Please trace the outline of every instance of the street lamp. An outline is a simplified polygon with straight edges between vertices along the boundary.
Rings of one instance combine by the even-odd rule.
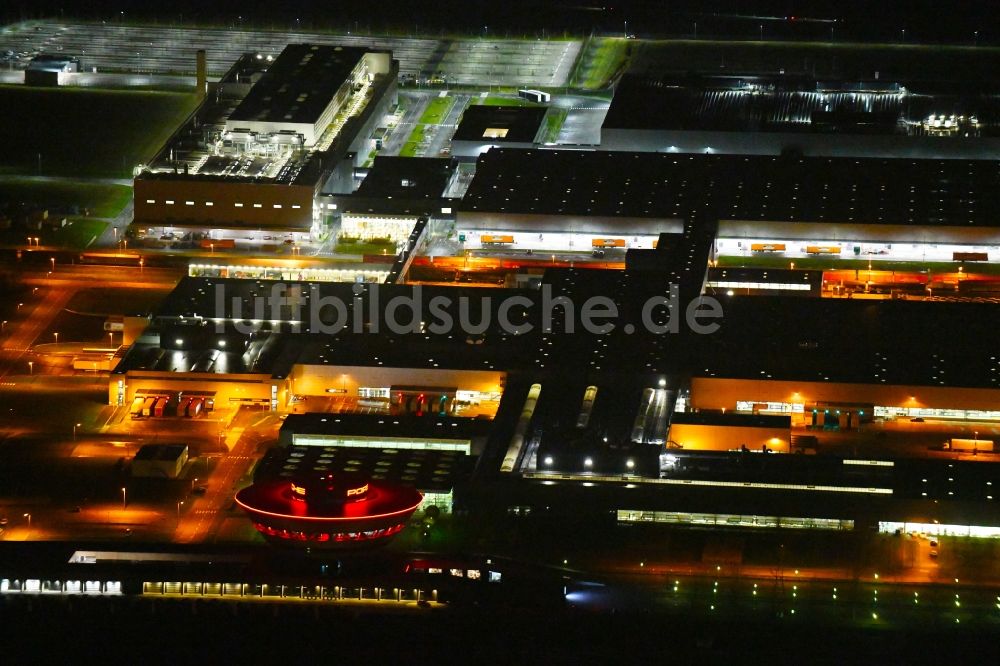
[[[28,361],[29,369],[29,374],[33,375],[33,361]]]
[[[77,438],[77,429],[83,425],[80,423],[75,423],[73,427],[73,436],[74,442]]]
[[[109,331],[109,346],[112,347],[113,347],[113,331]]]
[[[52,265],[52,271],[54,271],[55,262],[55,258],[54,257],[50,257],[51,267]]]
[[[142,275],[144,264],[144,258],[140,258],[139,261],[140,272]]]
[[[180,508],[184,503],[184,501],[178,501],[176,507],[177,505],[177,517],[179,521],[180,519]]]
[[[31,523],[32,517],[30,513],[25,513],[24,512],[23,517],[27,518],[28,530],[32,529],[31,528]]]
[[[127,502],[126,487],[122,487],[121,490],[122,494],[123,506],[123,510],[125,510],[127,506]]]
[[[54,337],[55,343],[58,343],[59,332],[54,332]]]

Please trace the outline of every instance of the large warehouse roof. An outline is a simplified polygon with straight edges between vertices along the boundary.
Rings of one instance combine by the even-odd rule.
[[[144,370],[220,373],[257,373],[285,377],[294,364],[524,372],[540,377],[549,374],[582,378],[619,373],[689,372],[698,376],[872,384],[1000,388],[1000,354],[993,343],[1000,328],[1000,311],[993,304],[772,297],[721,297],[723,314],[715,333],[680,335],[648,332],[643,324],[643,307],[649,298],[669,294],[670,283],[701,284],[693,276],[707,260],[692,256],[692,275],[687,275],[683,252],[672,268],[659,272],[565,269],[548,272],[544,282],[549,294],[526,290],[435,288],[383,284],[376,299],[369,291],[360,300],[362,311],[384,311],[392,297],[419,294],[425,309],[433,298],[447,295],[453,323],[463,320],[457,311],[463,297],[474,310],[463,317],[471,322],[483,321],[478,308],[485,306],[491,311],[488,328],[477,336],[464,333],[458,326],[441,331],[429,325],[437,321],[437,313],[427,308],[417,316],[426,318],[427,326],[393,334],[383,325],[378,334],[353,332],[353,325],[337,333],[312,333],[308,303],[303,305],[303,333],[269,320],[258,334],[239,336],[229,324],[221,334],[205,316],[213,316],[216,283],[227,287],[226,298],[239,295],[252,304],[254,296],[269,297],[273,283],[186,277],[155,318],[153,326],[131,349],[115,371]],[[583,304],[598,294],[615,301],[618,312],[612,331],[588,331],[577,321],[571,332],[562,306],[554,309],[550,323],[544,323],[545,302],[565,295],[579,312]],[[506,295],[527,298],[526,318],[512,317],[534,327],[520,335],[500,328],[497,315]],[[352,284],[321,283],[317,295],[322,298],[339,297],[353,303]],[[682,287],[682,300],[692,296]]]
[[[624,76],[618,85],[602,127],[610,129],[644,129],[817,132],[899,134],[918,136],[924,133],[923,122],[932,115],[975,117],[978,134],[1000,135],[1000,97],[976,91],[970,92],[921,84],[918,90],[912,86],[882,81],[854,82],[825,82],[793,77],[726,76],[702,77],[650,77]]]
[[[642,217],[685,217],[698,210],[722,220],[842,222],[990,227],[997,225],[995,211],[1000,210],[1000,162],[984,160],[938,160],[765,156],[518,149],[491,149],[479,158],[475,177],[463,201],[461,211],[491,213]]]
[[[229,117],[229,122],[242,121],[288,122],[312,124],[317,121],[336,93],[365,54],[367,50],[362,48],[306,44],[289,44],[280,54]]]
[[[694,347],[689,361],[695,374],[710,377],[900,385],[1000,388],[1000,354],[993,343],[1000,328],[1000,311],[991,303],[948,303],[905,301],[881,302],[847,299],[801,299],[763,296],[722,299],[725,314],[719,331],[709,336],[693,336]]]
[[[451,158],[432,158],[385,156],[376,156],[370,170],[354,194],[358,197],[364,197],[396,199],[437,199],[443,196],[456,170],[456,161]]]
[[[470,105],[464,112],[460,123],[452,139],[482,142],[508,142],[533,143],[547,112],[547,107],[492,106],[484,105]]]

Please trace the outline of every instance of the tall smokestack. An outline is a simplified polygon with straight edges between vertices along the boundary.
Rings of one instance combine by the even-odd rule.
[[[204,97],[207,93],[207,72],[206,51],[203,49],[199,49],[196,54],[196,91],[198,95]]]

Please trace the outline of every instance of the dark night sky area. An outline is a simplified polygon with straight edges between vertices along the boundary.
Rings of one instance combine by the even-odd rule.
[[[639,0],[596,2],[592,0],[438,0],[431,2],[386,0],[377,3],[306,0],[261,1],[251,0],[211,2],[176,0],[166,3],[140,2],[136,0],[89,0],[83,3],[60,0],[9,0],[0,11],[6,20],[47,16],[75,17],[108,20],[124,11],[129,17],[161,22],[236,24],[240,15],[244,26],[265,28],[293,26],[297,17],[303,29],[357,26],[359,30],[392,30],[405,32],[482,34],[486,25],[492,35],[517,34],[559,34],[565,31],[574,34],[624,32],[625,21],[637,36],[686,36],[692,34],[697,21],[699,37],[758,38],[761,23],[770,37],[809,39],[829,38],[831,24],[809,19],[836,20],[836,38],[869,41],[899,41],[905,28],[907,41],[969,43],[978,29],[980,43],[1000,42],[1000,26],[992,15],[997,3],[986,0],[915,0],[879,2],[868,0],[844,0],[837,2],[810,0]],[[794,15],[797,21],[783,20]]]

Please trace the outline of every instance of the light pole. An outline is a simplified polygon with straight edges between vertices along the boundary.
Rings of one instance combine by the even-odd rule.
[[[126,510],[127,506],[127,502],[126,487],[122,487],[121,489],[122,495],[123,507],[123,511]]]
[[[144,265],[144,258],[140,258],[139,260],[140,274],[142,274]]]
[[[32,517],[30,513],[25,513],[24,512],[23,517],[27,518],[27,530],[30,531],[31,527],[31,523]]]
[[[77,438],[77,429],[83,425],[80,423],[75,423],[73,427],[73,438],[75,442]]]
[[[109,331],[109,347],[113,347],[113,331]]]
[[[763,24],[760,24],[759,27],[759,33],[760,37],[759,38],[761,42],[763,39]]]
[[[55,263],[55,259],[54,257],[50,257],[50,261],[52,269],[53,273],[54,271]]]
[[[176,507],[177,505],[177,516],[178,522],[180,519],[180,508],[184,503],[184,501],[178,501]]]
[[[54,332],[54,339],[56,344],[58,344],[58,340],[59,334],[58,332]]]

